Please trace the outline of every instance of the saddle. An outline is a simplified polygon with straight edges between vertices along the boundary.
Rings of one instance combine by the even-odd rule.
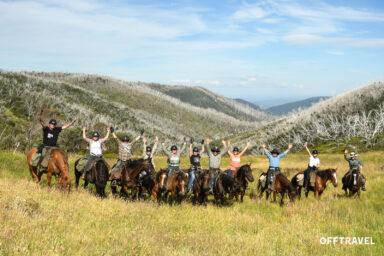
[[[304,184],[304,174],[299,174],[296,176],[297,182],[297,183],[299,186],[303,186]]]
[[[120,180],[122,175],[123,168],[126,168],[128,163],[128,161],[122,161],[120,165],[117,170],[111,171],[110,174],[110,180]]]
[[[271,191],[275,191],[276,190],[275,185],[275,181],[276,177],[275,179],[276,175],[277,175],[281,172],[279,171],[274,171],[270,174],[272,178],[272,179],[270,182],[268,179],[267,185],[268,183],[268,187]]]
[[[172,182],[175,178],[181,171],[182,170],[173,170],[171,175],[172,176],[168,177],[166,185],[166,190],[171,190]]]
[[[317,172],[315,171],[311,171],[309,175],[309,183],[311,187],[314,187],[315,185]]]
[[[66,153],[61,149],[58,147],[52,146],[50,147],[45,147],[46,149],[46,151],[41,162],[41,166],[44,168],[47,168],[49,163],[50,162],[52,153],[56,150],[59,150],[67,157]],[[31,162],[30,164],[35,167],[39,166],[38,165],[38,163],[42,154],[37,152],[32,156]],[[44,149],[41,151],[44,152]]]

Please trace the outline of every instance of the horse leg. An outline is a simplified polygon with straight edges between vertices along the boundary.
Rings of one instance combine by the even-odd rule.
[[[319,193],[317,189],[315,189],[314,196],[316,199],[321,199],[319,197]]]
[[[353,193],[351,189],[349,189],[349,197],[352,197],[353,195]]]
[[[76,189],[78,189],[79,185],[80,176],[79,172],[75,170],[75,177],[76,181],[75,179],[76,185]]]
[[[280,205],[283,206],[284,204],[284,200],[285,192],[281,192],[281,200]]]
[[[357,191],[358,197],[359,200],[360,198],[360,186]]]
[[[303,187],[299,186],[298,191],[298,197],[299,201],[301,198],[301,192],[302,188]]]
[[[29,165],[29,169],[32,177],[36,183],[39,183],[40,179],[37,174],[37,167],[33,167],[32,165]]]
[[[276,202],[276,198],[277,194],[275,190],[273,193],[274,201],[272,202]]]
[[[243,199],[245,192],[244,190],[241,191],[241,196],[240,201],[242,204],[243,200]]]
[[[308,198],[309,190],[305,192],[306,199],[307,198]]]
[[[47,183],[49,187],[51,187],[52,173],[53,172],[48,171],[47,174]]]

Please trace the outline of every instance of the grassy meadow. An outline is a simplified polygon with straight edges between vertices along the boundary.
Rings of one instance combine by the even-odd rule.
[[[77,192],[74,188],[69,195],[63,195],[55,186],[48,188],[44,174],[41,186],[33,183],[28,170],[24,154],[1,151],[0,156],[0,255],[382,255],[384,247],[384,172],[380,169],[384,162],[382,151],[362,154],[358,157],[366,164],[363,172],[367,178],[367,192],[362,193],[361,200],[345,198],[341,189],[341,179],[348,165],[341,154],[321,155],[322,167],[338,167],[338,185],[336,189],[329,183],[320,201],[315,200],[312,191],[309,198],[284,207],[263,200],[253,201],[248,196],[251,190],[256,190],[256,183],[251,183],[243,204],[233,202],[232,206],[218,207],[212,203],[212,196],[208,207],[192,206],[188,201],[176,206],[158,205],[150,201],[142,202],[129,202],[111,197],[108,188],[108,199],[100,199],[95,196],[92,187],[87,190],[81,189]],[[320,238],[329,236],[352,237],[372,237],[375,245],[320,245]],[[282,170],[291,178],[297,171],[306,168],[309,156],[302,154],[292,154],[283,159],[281,163]],[[243,158],[243,163],[252,163],[255,179],[269,166],[265,156],[250,156]],[[155,161],[157,168],[166,166],[165,157],[157,157]],[[78,156],[70,155],[71,176],[73,177],[73,164]],[[183,168],[188,167],[188,158],[182,158]],[[227,167],[230,159],[224,158],[222,168]],[[208,159],[203,157],[202,162],[203,167],[207,167]],[[111,165],[115,159],[109,159]]]

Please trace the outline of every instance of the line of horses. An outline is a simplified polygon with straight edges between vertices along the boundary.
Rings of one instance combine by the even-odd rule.
[[[181,170],[173,172],[172,177],[167,177],[168,169],[161,169],[157,173],[152,164],[151,159],[139,159],[133,161],[122,169],[122,175],[116,186],[111,186],[111,191],[114,196],[120,196],[127,199],[136,200],[152,196],[154,201],[159,202],[179,203],[187,198],[187,186],[189,178],[188,173]],[[254,182],[253,172],[249,163],[242,166],[234,173],[232,177],[223,172],[217,173],[213,187],[213,195],[217,204],[225,204],[227,199],[236,199],[242,202],[249,182]],[[284,205],[284,198],[287,194],[291,203],[294,203],[297,197],[301,199],[301,191],[303,186],[300,182],[300,177],[303,177],[303,172],[296,173],[290,181],[284,174],[279,172],[274,175],[274,189],[262,185],[262,178],[266,178],[266,173],[262,173],[259,178],[257,187],[260,194],[255,196],[252,192],[249,196],[253,199],[261,199],[265,191],[267,201],[272,193],[275,202],[277,193],[281,195],[281,199],[280,203]],[[50,187],[52,176],[58,176],[58,187],[66,192],[70,192],[71,182],[69,175],[68,161],[65,152],[59,149],[54,149],[50,158],[49,164],[45,172],[47,175],[47,182]],[[95,184],[97,194],[101,197],[105,197],[105,189],[109,180],[109,169],[103,158],[96,159],[91,169],[87,174],[84,184],[84,188],[90,183]],[[209,186],[210,174],[209,170],[200,170],[192,188],[193,194],[191,199],[194,204],[200,204],[207,205],[209,192]],[[329,180],[336,188],[337,184],[337,170],[331,168],[326,170],[316,171],[316,176],[314,184],[308,187],[309,190],[305,193],[307,198],[309,191],[314,192],[315,198],[319,199],[324,191]],[[31,158],[38,149],[32,149],[27,156],[28,165],[32,176],[35,182],[39,183],[42,175],[38,170],[38,168],[31,165]],[[356,193],[360,196],[361,179],[355,179],[347,185],[351,196]],[[76,189],[79,185],[81,170],[77,170],[77,159],[75,166]],[[146,175],[142,177],[139,175],[145,171]]]

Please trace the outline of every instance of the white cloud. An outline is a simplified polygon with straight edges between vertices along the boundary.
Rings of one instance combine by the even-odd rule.
[[[324,52],[331,55],[335,55],[339,56],[344,55],[344,52],[341,51],[327,50]]]

